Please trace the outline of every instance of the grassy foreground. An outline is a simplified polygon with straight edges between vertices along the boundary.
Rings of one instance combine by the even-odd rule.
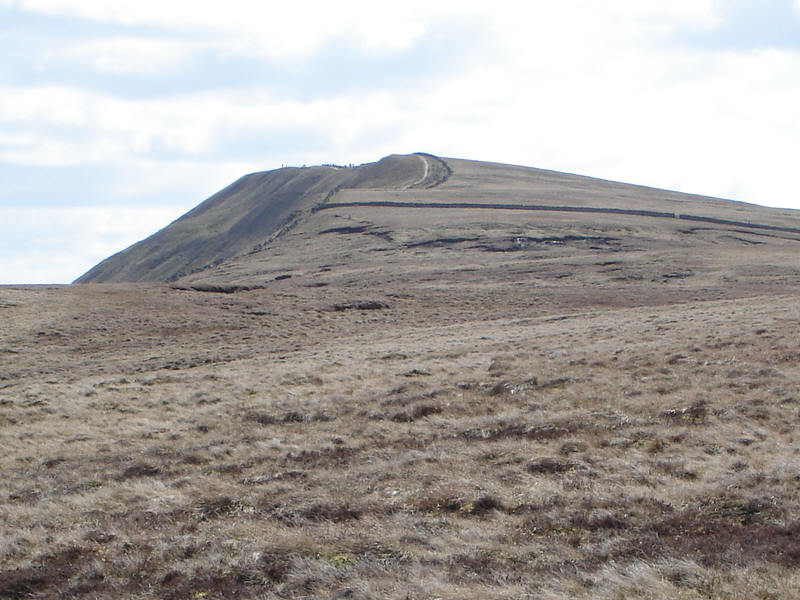
[[[286,286],[227,294],[181,291],[158,285],[0,288],[0,598],[533,598],[764,599],[800,597],[800,453],[796,429],[800,416],[800,305],[795,295],[688,302],[672,306],[586,307],[568,312],[520,310],[521,297],[488,311],[467,299],[423,294],[375,298],[366,292],[334,305],[318,289]]]

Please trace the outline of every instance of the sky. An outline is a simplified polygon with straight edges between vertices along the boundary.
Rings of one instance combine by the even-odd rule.
[[[495,1],[310,2],[159,0],[0,0],[0,284],[71,282],[101,260],[160,229],[241,175],[288,165],[369,163],[389,154],[422,151],[442,156],[519,164],[766,205],[800,209],[797,175],[800,149],[800,0],[561,0]]]

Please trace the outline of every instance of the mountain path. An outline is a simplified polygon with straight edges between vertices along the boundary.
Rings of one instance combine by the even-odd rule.
[[[422,162],[424,166],[424,172],[421,178],[406,186],[406,189],[415,187],[422,184],[427,178],[430,172],[430,165],[427,158],[420,154],[415,154]]]

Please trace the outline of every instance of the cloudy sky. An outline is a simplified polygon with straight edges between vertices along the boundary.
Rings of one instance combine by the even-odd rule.
[[[387,154],[424,151],[440,155],[528,165],[775,206],[800,208],[797,180],[800,141],[800,0],[561,0],[495,1],[309,2],[158,0],[0,0],[0,283],[63,283],[75,279],[98,261],[157,230],[242,174],[289,165],[372,162]]]

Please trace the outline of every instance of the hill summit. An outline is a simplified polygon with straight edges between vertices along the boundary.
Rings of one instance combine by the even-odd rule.
[[[568,276],[578,275],[588,267],[607,267],[591,277],[612,286],[660,281],[722,285],[724,277],[756,282],[759,273],[741,274],[761,251],[768,251],[773,263],[785,242],[800,238],[800,214],[793,212],[532,168],[416,154],[388,156],[374,163],[350,167],[331,165],[282,169],[245,175],[163,229],[104,261],[78,279],[77,283],[163,281],[198,289],[235,290],[263,286],[277,278],[298,278],[310,285],[320,284],[320,273],[353,277],[403,280],[434,272],[447,279],[480,265],[483,275],[521,263],[547,277],[563,271],[569,258]],[[713,282],[695,276],[714,273]]]
[[[171,281],[190,273],[209,268],[240,253],[249,251],[280,234],[305,215],[328,202],[342,189],[393,189],[402,190],[432,187],[445,180],[450,172],[444,162],[429,155],[417,154],[405,156],[389,156],[377,162],[354,167],[335,166],[291,167],[246,175],[215,194],[186,214],[155,234],[104,261],[79,278],[76,282]]]

